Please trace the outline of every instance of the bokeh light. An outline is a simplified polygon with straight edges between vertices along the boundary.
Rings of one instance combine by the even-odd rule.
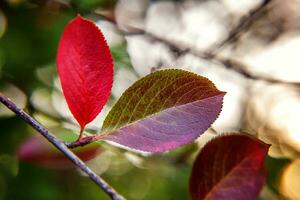
[[[298,159],[294,161],[287,167],[286,167],[282,175],[281,184],[281,190],[284,195],[289,199],[296,199],[294,200],[300,199],[300,193],[299,195],[300,186],[299,182],[300,176],[300,159]]]

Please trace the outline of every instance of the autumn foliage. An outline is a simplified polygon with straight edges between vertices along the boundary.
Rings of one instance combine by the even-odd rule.
[[[155,153],[168,151],[193,142],[206,131],[217,118],[222,109],[222,105],[225,92],[219,91],[209,79],[184,70],[171,69],[154,72],[140,79],[127,89],[113,107],[106,118],[99,134],[93,136],[92,143],[98,140],[111,141],[133,150]],[[57,54],[57,67],[63,93],[70,110],[77,121],[81,129],[78,141],[84,140],[83,131],[86,125],[94,119],[100,112],[109,99],[113,82],[113,60],[108,46],[103,35],[93,22],[78,16],[67,25],[61,37]],[[190,195],[192,200],[217,200],[230,199],[237,200],[241,199],[248,200],[256,199],[265,182],[266,174],[264,167],[264,160],[270,146],[246,134],[229,133],[217,136],[207,143],[198,155],[194,163],[190,179]],[[63,163],[63,159],[52,150],[45,150],[45,146],[38,144],[35,140],[29,142],[36,144],[28,149],[28,141],[20,150],[20,156],[23,160],[39,162],[45,165],[52,165],[56,162]],[[86,160],[93,158],[90,154],[97,152],[93,148],[88,151],[79,152],[81,157]],[[38,155],[32,148],[43,149]]]

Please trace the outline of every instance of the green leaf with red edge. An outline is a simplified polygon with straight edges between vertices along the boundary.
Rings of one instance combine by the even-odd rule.
[[[243,134],[228,134],[217,137],[206,144],[199,154],[194,163],[190,180],[190,195],[192,200],[222,200],[226,199],[235,200],[255,200],[259,194],[259,193],[265,182],[266,176],[264,165],[264,161],[270,146],[251,136]]]
[[[71,168],[75,166],[65,155],[58,150],[50,143],[40,136],[32,136],[23,142],[19,148],[17,154],[19,159],[23,161],[41,165],[45,167],[59,169]],[[83,147],[72,150],[78,157],[84,161],[90,160],[94,158],[102,152],[102,149],[98,146],[100,145],[95,143]]]
[[[93,22],[83,18],[79,15],[67,25],[60,40],[57,55],[57,64],[58,72],[64,95],[71,112],[81,126],[81,130],[98,115],[109,98],[112,86],[113,76],[113,63],[109,48],[105,40],[103,35],[97,26]]]
[[[126,90],[105,119],[103,126],[104,134],[99,136],[102,139],[115,142],[133,149],[150,152],[160,152],[167,151],[191,142],[201,135],[204,131],[208,129],[218,116],[221,110],[224,93],[218,90],[211,81],[203,77],[187,71],[175,69],[154,72],[134,83],[131,87]]]

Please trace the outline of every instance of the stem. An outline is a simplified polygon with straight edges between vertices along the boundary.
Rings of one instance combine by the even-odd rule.
[[[38,122],[21,109],[9,99],[0,93],[0,102],[3,104],[12,111],[19,117],[23,119],[24,121],[30,125],[42,135],[51,143],[58,149],[69,159],[79,168],[90,177],[90,179],[96,183],[103,191],[109,195],[112,200],[122,200],[126,199],[119,194],[107,183],[94,172],[79,158],[61,141]]]
[[[66,143],[65,144],[67,147],[71,149],[74,148],[81,146],[84,146],[96,141],[102,140],[106,135],[107,134],[102,134],[98,135],[88,136],[81,138],[81,139],[74,142]]]
[[[81,127],[80,129],[80,133],[78,139],[75,141],[80,141],[81,140],[83,135],[84,127]]]

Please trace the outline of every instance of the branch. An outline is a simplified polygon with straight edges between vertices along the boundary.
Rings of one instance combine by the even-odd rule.
[[[19,117],[23,119],[24,121],[30,125],[43,136],[59,150],[69,159],[79,168],[90,177],[90,179],[96,183],[107,195],[109,195],[112,200],[122,200],[126,199],[119,194],[107,183],[94,172],[81,160],[70,150],[69,150],[67,146],[54,135],[50,132],[38,122],[21,109],[9,99],[0,93],[0,102],[3,104],[12,111]]]
[[[298,82],[284,81],[272,78],[266,76],[262,76],[256,75],[252,73],[247,70],[248,67],[243,63],[234,59],[225,57],[222,56],[217,53],[210,52],[204,51],[200,51],[192,48],[181,43],[177,43],[173,41],[167,39],[145,31],[143,31],[143,34],[149,37],[150,39],[158,41],[164,44],[169,48],[176,52],[187,53],[203,59],[222,64],[225,68],[232,70],[240,74],[249,79],[258,80],[263,80],[272,83],[282,83],[292,85],[300,85]]]
[[[267,6],[268,5],[273,1],[271,0],[263,0],[263,2],[251,10],[250,11],[249,13],[242,17],[241,18],[236,26],[232,28],[232,29],[229,34],[230,35],[218,44],[216,44],[214,48],[210,51],[212,52],[215,52],[221,49],[228,44],[235,42],[241,35],[244,32],[250,28],[254,21],[258,19],[263,13],[263,12]]]

